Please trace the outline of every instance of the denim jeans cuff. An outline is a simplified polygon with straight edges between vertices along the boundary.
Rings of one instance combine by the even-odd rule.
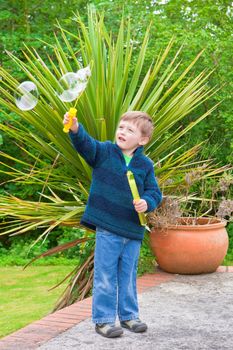
[[[139,318],[139,315],[137,314],[129,316],[127,317],[128,316],[121,317],[119,314],[119,320],[121,321],[125,321],[134,320]]]
[[[92,319],[92,322],[96,324],[112,323],[115,323],[116,319],[117,318],[111,317],[113,318],[108,317],[110,318],[95,319]]]

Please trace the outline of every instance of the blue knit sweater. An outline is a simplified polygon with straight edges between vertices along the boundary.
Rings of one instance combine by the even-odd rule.
[[[121,150],[118,145],[109,141],[103,142],[98,141],[91,137],[85,130],[83,126],[79,123],[78,133],[69,133],[73,145],[77,151],[93,169],[90,193],[85,211],[80,223],[94,230],[98,227],[105,229],[126,238],[142,240],[144,235],[145,229],[139,222],[138,213],[134,210],[133,199],[126,174],[129,169],[133,172],[138,189],[140,197],[146,201],[148,206],[148,212],[152,211],[160,204],[162,197],[161,192],[156,181],[152,161],[143,154],[143,146],[137,148],[127,168],[127,166]]]

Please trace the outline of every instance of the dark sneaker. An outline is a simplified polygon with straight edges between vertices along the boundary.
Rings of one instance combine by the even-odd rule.
[[[145,332],[147,329],[148,328],[146,324],[140,321],[142,320],[139,319],[133,319],[135,320],[122,321],[120,322],[122,327],[126,328],[131,331],[137,333]]]
[[[96,332],[105,337],[109,338],[113,338],[121,336],[123,333],[123,329],[120,327],[115,326],[115,324],[110,323],[106,323],[104,324],[96,324],[95,331],[96,329]]]

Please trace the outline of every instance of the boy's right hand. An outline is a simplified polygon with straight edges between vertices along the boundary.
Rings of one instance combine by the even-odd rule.
[[[77,133],[78,131],[78,122],[76,117],[70,117],[68,112],[66,112],[64,116],[63,123],[65,125],[69,123],[70,122],[70,118],[72,118],[72,123],[70,127],[70,129],[73,133]]]

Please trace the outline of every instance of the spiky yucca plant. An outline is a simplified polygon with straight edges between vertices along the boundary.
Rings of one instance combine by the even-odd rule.
[[[91,169],[72,147],[67,135],[63,133],[62,119],[66,111],[72,107],[72,103],[62,103],[55,92],[58,80],[65,72],[75,71],[93,61],[92,75],[87,88],[78,103],[78,119],[93,137],[102,141],[113,140],[119,117],[128,110],[141,110],[151,114],[156,127],[151,141],[145,151],[155,163],[159,163],[157,170],[160,185],[165,193],[169,193],[182,184],[186,171],[200,166],[200,162],[194,161],[194,157],[198,152],[200,145],[182,153],[177,144],[180,138],[215,109],[216,105],[200,115],[183,129],[179,128],[180,122],[217,91],[217,88],[209,88],[207,82],[211,72],[206,70],[189,78],[189,73],[202,53],[200,53],[180,72],[179,49],[173,58],[165,64],[175,40],[170,41],[164,52],[160,52],[143,77],[142,72],[149,36],[149,28],[145,34],[139,52],[135,53],[129,21],[122,19],[116,39],[105,27],[103,15],[99,15],[89,9],[87,26],[77,14],[74,19],[77,26],[71,34],[59,26],[60,39],[55,34],[55,42],[52,48],[54,53],[45,62],[36,50],[25,46],[23,61],[8,52],[14,63],[25,73],[25,77],[35,83],[40,93],[39,102],[33,110],[24,112],[18,109],[14,102],[14,92],[19,83],[12,74],[0,67],[2,79],[0,89],[2,96],[0,100],[2,112],[6,117],[6,122],[1,125],[1,130],[12,138],[26,157],[22,159],[1,151],[3,172],[9,181],[30,186],[42,186],[37,201],[22,200],[10,194],[0,195],[0,213],[3,234],[16,235],[26,233],[38,227],[47,227],[42,235],[38,235],[38,240],[43,238],[59,225],[69,225],[77,228],[87,200],[91,177]],[[83,266],[78,266],[66,277],[70,279],[64,294],[55,308],[61,308],[87,295],[91,288],[93,272],[93,252]],[[88,230],[85,237],[52,249],[41,255],[46,256],[92,239],[93,235]],[[214,176],[224,169],[216,169],[209,161],[203,172],[203,177]],[[75,43],[77,50],[70,45],[70,37]],[[16,120],[10,116],[12,112],[20,117]],[[166,180],[173,178],[172,184]],[[169,138],[163,137],[169,132]],[[21,166],[13,166],[12,162]]]

